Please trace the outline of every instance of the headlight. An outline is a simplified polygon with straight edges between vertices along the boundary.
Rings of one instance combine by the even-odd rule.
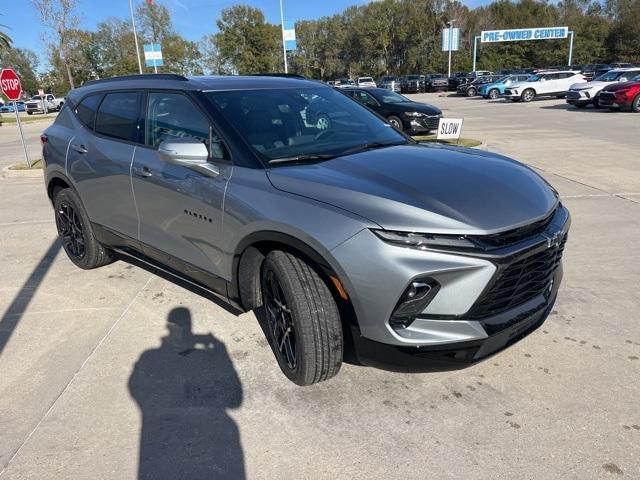
[[[431,248],[438,249],[471,249],[479,247],[471,240],[463,235],[428,234],[426,233],[400,232],[374,229],[373,232],[381,239],[386,242],[394,245],[424,250]]]
[[[420,112],[405,112],[405,115],[410,117],[414,117],[417,118],[426,116],[426,115]]]

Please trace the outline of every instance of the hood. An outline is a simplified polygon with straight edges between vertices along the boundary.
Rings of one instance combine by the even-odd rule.
[[[628,88],[638,86],[640,85],[640,82],[636,81],[630,81],[626,82],[619,82],[611,84],[604,88],[605,91],[616,91],[624,88]]]
[[[441,110],[434,106],[433,105],[415,102],[404,102],[395,104],[401,110],[407,112],[413,111],[422,113],[430,115],[438,115],[442,114]]]
[[[570,90],[580,90],[585,89],[600,88],[600,89],[610,84],[612,82],[596,81],[592,81],[590,82],[581,82],[571,85]]]
[[[275,188],[330,204],[356,214],[390,230],[438,233],[485,234],[494,233],[524,225],[544,217],[554,208],[558,201],[554,191],[538,174],[521,164],[505,157],[477,150],[441,146],[403,145],[355,154],[312,165],[284,166],[268,169],[268,176]]]

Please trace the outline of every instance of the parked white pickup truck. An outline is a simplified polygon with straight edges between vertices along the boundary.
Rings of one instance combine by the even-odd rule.
[[[27,114],[40,113],[45,113],[45,106],[47,112],[55,111],[59,111],[62,107],[64,103],[64,98],[57,98],[51,94],[46,94],[42,96],[38,95],[33,96],[25,105]]]

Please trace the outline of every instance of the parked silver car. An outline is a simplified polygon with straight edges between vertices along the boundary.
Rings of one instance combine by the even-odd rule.
[[[60,240],[70,260],[86,270],[123,258],[210,295],[217,295],[239,312],[256,309],[283,374],[301,386],[328,379],[337,373],[346,352],[364,364],[404,370],[459,369],[509,346],[540,326],[553,308],[562,275],[561,259],[571,219],[555,191],[537,173],[516,161],[483,151],[417,143],[344,93],[313,81],[271,77],[184,77],[164,73],[93,81],[71,92],[58,118],[42,135],[46,190],[53,204]],[[320,127],[307,109],[331,105],[331,120]]]
[[[392,76],[383,76],[380,80],[380,87],[389,90],[393,91],[400,94],[401,88],[401,82],[399,78]]]

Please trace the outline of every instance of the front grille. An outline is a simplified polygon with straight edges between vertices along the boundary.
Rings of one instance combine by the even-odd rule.
[[[440,116],[427,116],[429,117],[425,117],[421,118],[423,125],[427,128],[431,130],[434,130],[438,128]]]
[[[601,92],[599,97],[600,101],[615,102],[615,94],[612,92]]]
[[[567,94],[567,99],[573,100],[577,100],[581,97],[579,92],[575,91],[569,91]]]
[[[512,94],[512,90],[510,89],[505,89],[505,95],[510,95]]]
[[[560,264],[567,237],[566,233],[564,237],[557,246],[546,249],[516,261],[502,268],[488,292],[478,301],[469,314],[469,318],[483,318],[501,313],[523,304],[539,295],[546,293],[550,290],[555,273]]]

